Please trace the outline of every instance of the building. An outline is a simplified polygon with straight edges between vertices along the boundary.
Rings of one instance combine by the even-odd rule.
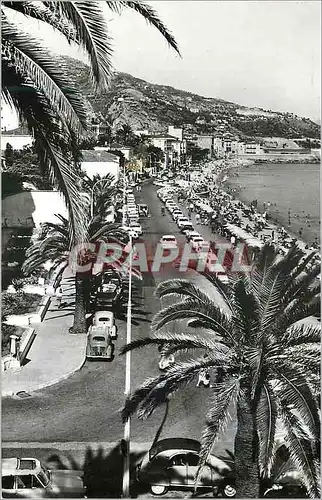
[[[8,196],[2,200],[2,226],[12,228],[33,227],[37,229],[45,222],[58,223],[58,220],[55,214],[59,214],[68,219],[68,212],[65,201],[62,194],[58,191],[46,191],[34,190],[32,191],[26,191]]]
[[[186,152],[186,139],[183,139],[183,133],[182,129],[176,128],[172,126],[169,126],[168,133],[148,135],[148,136],[152,145],[159,148],[164,152],[165,156],[164,163],[164,167],[171,165],[175,166],[180,164]]]
[[[97,146],[93,149],[96,151],[108,151],[112,150],[116,151],[116,150],[121,152],[124,156],[127,161],[129,161],[131,156],[132,150],[132,148],[131,147],[123,146],[122,145],[113,143],[114,144],[112,144],[108,146]]]
[[[18,118],[17,113],[14,112],[11,107],[3,102],[1,105],[1,132],[4,132],[9,131],[15,129],[19,126],[19,122]]]
[[[207,149],[209,152],[209,156],[213,156],[212,155],[214,151],[214,140],[213,136],[209,135],[197,135],[196,138],[196,142],[197,146],[201,149]]]
[[[115,183],[119,179],[120,171],[120,164],[119,157],[104,150],[83,150],[82,153],[83,158],[81,163],[81,167],[83,171],[85,171],[88,176],[92,178],[95,175],[106,176],[108,173],[113,175],[115,179]]]
[[[250,154],[251,155],[259,154],[261,153],[260,144],[251,142],[252,143],[245,143],[245,153],[246,155]]]
[[[5,150],[7,144],[10,144],[14,150],[21,150],[25,147],[32,146],[33,142],[33,138],[26,129],[20,127],[9,131],[1,131],[1,150]]]

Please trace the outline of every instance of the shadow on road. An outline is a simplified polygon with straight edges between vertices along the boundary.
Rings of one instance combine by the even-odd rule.
[[[65,455],[61,456],[57,453],[49,456],[46,462],[47,467],[52,470],[55,469],[65,470],[70,469],[83,471],[83,479],[86,490],[86,496],[89,498],[120,498],[122,494],[123,462],[123,455],[120,443],[107,453],[106,453],[102,447],[95,451],[90,446],[86,450],[83,464],[78,463],[71,455]],[[142,488],[138,489],[136,481],[136,468],[144,456],[145,452],[132,452],[130,456],[131,497],[137,497],[138,493],[142,493]]]

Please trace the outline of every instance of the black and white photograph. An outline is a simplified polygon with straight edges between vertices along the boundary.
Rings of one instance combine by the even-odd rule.
[[[321,122],[321,2],[317,0],[2,0],[1,5],[2,68],[1,75],[1,184],[2,188],[1,317],[2,352],[1,359],[1,498],[241,498],[320,498],[321,403],[320,396],[321,338],[320,297],[321,265],[320,208]]]

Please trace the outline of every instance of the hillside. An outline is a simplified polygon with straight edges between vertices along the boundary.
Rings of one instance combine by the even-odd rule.
[[[115,129],[124,124],[128,124],[135,130],[147,129],[151,131],[164,131],[168,125],[183,126],[187,133],[199,133],[204,134],[220,132],[230,132],[241,137],[283,137],[291,139],[304,137],[315,138],[320,138],[320,126],[309,119],[300,117],[291,113],[284,113],[258,108],[250,108],[216,98],[208,98],[167,86],[153,84],[125,73],[114,73],[109,90],[95,95],[88,84],[88,70],[86,66],[78,61],[68,60],[71,76],[82,89],[90,104],[97,119],[111,124]]]

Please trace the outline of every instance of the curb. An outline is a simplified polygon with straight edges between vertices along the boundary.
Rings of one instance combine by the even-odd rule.
[[[25,391],[28,392],[33,392],[49,387],[65,380],[78,371],[80,371],[83,367],[86,361],[86,343],[85,345],[85,349],[84,350],[82,362],[75,368],[69,372],[57,378],[37,385],[31,389],[26,388]],[[14,396],[18,393],[12,390],[10,391],[6,391],[2,392],[2,397],[10,397]],[[23,391],[25,390],[23,389],[19,389],[18,392]]]

